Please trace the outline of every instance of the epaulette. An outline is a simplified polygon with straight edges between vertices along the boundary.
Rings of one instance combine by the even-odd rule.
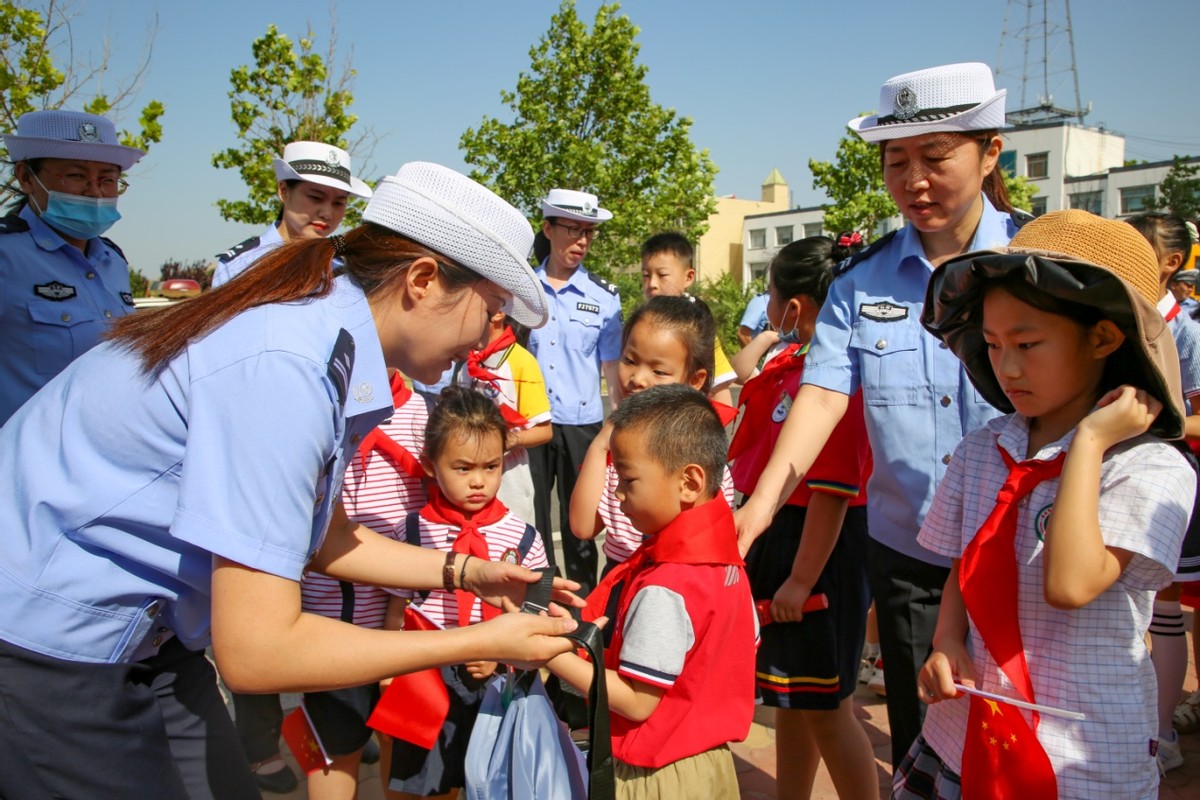
[[[11,215],[0,218],[0,234],[8,234],[29,231],[29,225],[25,220],[15,215]]]
[[[589,271],[585,273],[589,279],[614,296],[619,296],[619,290],[616,285]]]
[[[257,247],[260,243],[260,236],[254,236],[226,251],[217,255],[216,258],[222,263],[227,263],[246,251]]]
[[[836,279],[850,270],[859,263],[874,255],[895,237],[899,229],[886,234],[873,242],[869,246],[845,259],[834,267],[832,271],[833,278]]]
[[[1027,223],[1035,218],[1033,214],[1020,209],[1014,209],[1009,215],[1012,222],[1017,229],[1019,229]]]
[[[128,259],[118,245],[110,239],[106,237],[100,237],[101,240],[111,249],[119,255],[128,264]]]

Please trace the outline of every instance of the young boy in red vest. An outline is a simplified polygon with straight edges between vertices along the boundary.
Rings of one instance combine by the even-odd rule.
[[[745,739],[753,716],[755,651],[758,631],[749,584],[738,552],[732,513],[720,490],[725,461],[726,434],[710,402],[697,390],[681,384],[655,386],[626,399],[612,417],[611,453],[620,482],[616,491],[623,512],[647,538],[630,559],[610,572],[589,598],[585,619],[602,614],[612,590],[621,585],[612,643],[606,654],[606,674],[619,798],[686,796],[699,785],[712,797],[737,797],[738,787],[729,742]],[[548,663],[549,670],[585,693],[591,683],[592,667],[575,654],[564,654]]]

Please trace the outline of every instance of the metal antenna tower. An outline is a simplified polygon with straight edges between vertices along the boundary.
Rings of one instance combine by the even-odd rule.
[[[1072,30],[1069,0],[1008,0],[995,70],[998,79],[1007,78],[1020,81],[1020,101],[1016,105],[1010,89],[1009,104],[1018,108],[1007,112],[1008,122],[1015,124],[1024,124],[1072,119],[1082,122],[1091,109],[1090,103],[1085,107],[1081,104]],[[1054,91],[1068,81],[1074,93],[1074,104],[1070,107],[1056,106]],[[1006,63],[1006,43],[1009,50]]]

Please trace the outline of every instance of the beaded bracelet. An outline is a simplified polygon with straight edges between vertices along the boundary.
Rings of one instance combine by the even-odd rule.
[[[467,564],[473,556],[468,554],[464,560],[460,571],[459,582],[460,588],[466,591],[465,577],[467,568]]]

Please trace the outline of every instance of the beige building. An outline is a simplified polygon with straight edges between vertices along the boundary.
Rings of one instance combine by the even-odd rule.
[[[742,274],[743,254],[743,221],[749,215],[786,211],[790,205],[790,191],[786,181],[777,169],[773,170],[761,186],[761,200],[740,199],[733,195],[716,198],[716,209],[707,220],[709,227],[697,244],[694,264],[698,280],[716,281],[724,274],[732,274],[739,282]]]

